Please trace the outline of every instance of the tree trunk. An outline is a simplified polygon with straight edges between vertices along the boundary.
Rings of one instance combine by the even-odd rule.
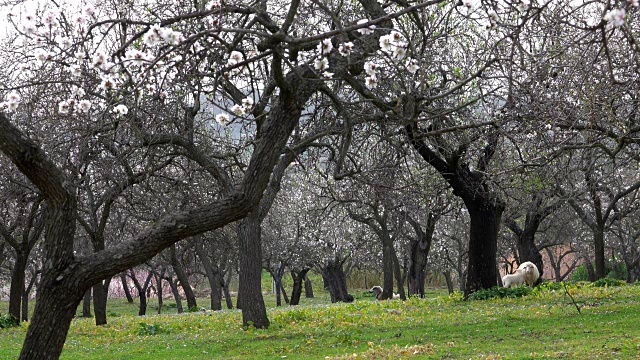
[[[595,266],[594,281],[606,277],[605,262],[605,254],[604,231],[603,226],[598,225],[594,232],[594,242],[595,262]]]
[[[85,292],[78,288],[76,283],[67,279],[62,279],[62,283],[56,280],[55,275],[41,281],[37,294],[35,309],[30,325],[27,330],[26,338],[30,341],[25,341],[19,358],[25,360],[36,359],[41,360],[58,359],[62,351],[68,330],[77,308]]]
[[[305,295],[306,298],[314,298],[312,283],[309,278],[307,273],[307,275],[305,275],[304,283]]]
[[[590,282],[591,281],[596,281],[596,276],[591,259],[589,259],[585,257],[585,264],[588,274]]]
[[[135,301],[134,300],[131,294],[128,283],[126,278],[126,274],[125,273],[121,273],[120,276],[121,281],[124,292],[128,303],[132,303]]]
[[[502,203],[492,203],[482,198],[470,198],[466,195],[463,199],[469,212],[470,218],[469,262],[464,297],[467,298],[469,294],[480,289],[487,289],[497,285],[497,263],[496,259],[497,247],[497,238],[500,225],[501,216],[504,209]]]
[[[291,295],[291,299],[289,303],[292,306],[299,305],[300,298],[302,292],[303,282],[306,278],[306,274],[311,269],[307,268],[303,268],[300,272],[296,273],[295,271],[291,271],[291,275],[293,280],[293,287]]]
[[[195,295],[191,286],[190,285],[187,274],[185,272],[177,256],[177,250],[175,244],[173,244],[170,249],[171,263],[173,269],[178,279],[186,297],[189,310],[197,308],[197,304]]]
[[[449,294],[452,294],[454,291],[454,287],[450,271],[447,270],[443,272],[443,276],[444,275],[446,281]],[[423,296],[421,297],[424,297],[424,293]]]
[[[408,278],[408,296],[417,295],[421,298],[424,298],[425,268],[426,268],[428,255],[430,248],[430,242],[412,240],[409,244],[409,256],[410,260]]]
[[[398,294],[403,301],[406,300],[406,295],[404,289],[404,284],[403,277],[399,263],[399,261],[394,248],[392,248],[392,252],[394,267],[395,280],[397,284],[397,286]]]
[[[343,262],[336,258],[331,260],[327,261],[322,271],[323,276],[327,278],[332,303],[341,302],[353,302],[354,298],[347,291],[346,279],[343,268]]]
[[[237,231],[240,248],[239,255],[239,284],[238,307],[242,309],[243,324],[245,327],[249,326],[253,326],[257,328],[268,328],[269,324],[261,288],[262,257],[261,238],[260,220],[257,211],[254,211],[244,219],[240,221],[237,227]]]
[[[9,302],[9,314],[13,316],[18,321],[20,320],[22,295],[25,285],[25,275],[28,257],[28,252],[20,251],[16,250],[16,256],[13,270],[11,274],[11,278]]]
[[[221,299],[221,287],[222,283],[220,273],[217,265],[215,266],[212,264],[204,249],[202,242],[202,237],[197,237],[195,246],[196,252],[201,261],[204,268],[206,276],[210,286],[211,292],[210,302],[211,310],[222,310]]]
[[[227,269],[226,279],[225,280],[223,284],[223,290],[225,298],[225,301],[228,309],[233,309],[233,303],[229,289],[229,287],[231,280],[231,270]]]
[[[92,295],[91,293],[92,289],[90,287],[85,293],[83,299],[82,317],[86,318],[90,318],[94,316],[91,312],[91,299]]]
[[[166,279],[169,284],[173,295],[176,302],[176,307],[179,314],[184,312],[177,284],[176,283],[170,276],[164,278]]]
[[[393,248],[393,244],[392,240],[389,236],[385,235],[381,237],[383,244],[383,285],[382,283],[383,291],[379,299],[391,299],[393,296],[393,289],[394,265],[393,257],[395,252]]]
[[[157,293],[158,301],[158,314],[162,314],[163,300],[163,295],[162,278],[162,274],[156,274],[154,275],[156,282]]]
[[[109,278],[104,280],[93,286],[93,305],[96,325],[98,326],[107,324],[107,319],[106,310],[108,290],[111,278]]]
[[[22,321],[28,321],[29,315],[29,309],[28,305],[29,301],[29,296],[34,285],[35,285],[37,276],[37,272],[33,274],[33,275],[22,295]]]

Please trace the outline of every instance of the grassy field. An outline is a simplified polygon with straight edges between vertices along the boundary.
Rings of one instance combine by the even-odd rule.
[[[316,299],[302,299],[302,306],[273,308],[273,297],[267,296],[271,326],[268,330],[242,329],[240,311],[200,312],[179,315],[171,313],[137,317],[137,304],[127,304],[119,300],[109,300],[109,325],[95,328],[92,319],[74,319],[62,356],[63,359],[276,359],[372,358],[510,359],[566,358],[571,359],[638,359],[640,354],[640,286],[631,285],[619,287],[571,287],[570,292],[580,309],[580,313],[563,289],[538,291],[522,298],[461,301],[459,295],[449,296],[441,290],[430,292],[429,298],[378,302],[362,291],[356,293],[358,300],[351,304],[329,304],[326,293],[319,293]],[[25,334],[26,323],[19,327],[0,330],[0,359],[11,359],[17,356]],[[4,312],[7,303],[1,303],[0,312]],[[157,310],[152,304],[149,309],[150,314]],[[206,305],[206,299],[200,299],[200,305]]]

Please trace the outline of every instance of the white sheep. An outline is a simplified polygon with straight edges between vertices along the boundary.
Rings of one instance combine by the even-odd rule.
[[[540,277],[539,271],[537,267],[534,263],[528,261],[519,265],[518,269],[523,271],[524,275],[524,282],[528,285],[532,287]]]
[[[374,293],[377,300],[381,300],[381,295],[383,291],[382,287],[378,286],[373,286],[369,291],[369,292]],[[392,298],[393,299],[398,299],[400,298],[399,294],[397,294],[393,293]]]
[[[511,274],[508,274],[502,277],[503,286],[506,288],[510,288],[513,284],[513,286],[518,286],[524,283],[525,281],[525,274],[523,270],[519,269],[517,269],[515,273]]]
[[[506,275],[502,278],[503,286],[506,288],[513,286],[518,286],[524,283],[532,287],[539,278],[539,272],[536,265],[528,261],[523,263],[516,269],[515,273]]]

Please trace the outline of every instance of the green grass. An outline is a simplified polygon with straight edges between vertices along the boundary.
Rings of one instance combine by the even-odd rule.
[[[463,302],[457,296],[449,296],[438,290],[438,297],[380,302],[374,301],[362,291],[356,294],[361,298],[352,304],[328,304],[326,293],[296,308],[284,307],[268,309],[272,326],[268,330],[242,329],[240,311],[202,312],[179,315],[169,314],[140,317],[134,316],[138,306],[110,300],[109,310],[123,315],[110,317],[108,326],[95,327],[92,319],[76,319],[72,324],[62,357],[68,359],[208,359],[216,358],[287,359],[361,358],[526,359],[552,358],[585,359],[636,359],[640,354],[640,286],[605,287],[575,286],[569,289],[580,307],[580,314],[563,289],[538,291],[524,297]],[[17,356],[26,331],[24,326],[0,330],[0,359],[11,359]]]

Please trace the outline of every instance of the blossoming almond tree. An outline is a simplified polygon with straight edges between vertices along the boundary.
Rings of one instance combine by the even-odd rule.
[[[107,278],[147,260],[179,240],[217,228],[244,217],[256,209],[272,171],[299,120],[307,101],[335,77],[361,76],[365,58],[379,47],[380,34],[372,30],[376,27],[392,27],[390,19],[404,16],[412,10],[434,5],[436,1],[422,3],[387,14],[376,1],[361,0],[337,30],[330,30],[331,21],[326,20],[327,31],[298,38],[296,33],[310,34],[316,10],[331,20],[330,11],[320,5],[295,2],[282,11],[265,2],[254,6],[210,2],[206,6],[156,2],[136,2],[113,9],[107,5],[58,8],[54,3],[12,8],[10,17],[15,27],[10,49],[14,62],[0,120],[0,149],[39,190],[47,203],[42,277],[35,310],[20,358],[56,359],[61,352],[71,319],[86,289]],[[129,239],[86,256],[76,256],[73,250],[77,235],[79,189],[73,169],[84,162],[81,149],[93,138],[105,154],[137,153],[140,161],[161,163],[177,155],[207,173],[218,194],[204,205],[183,209],[170,209]],[[261,297],[247,301],[243,309],[244,324],[268,326]],[[244,294],[260,294],[257,276],[247,276],[241,286],[252,289]],[[250,231],[240,252],[260,254]],[[244,157],[224,155],[226,144],[239,144]],[[259,274],[260,261],[242,263],[251,275]],[[86,162],[84,169],[97,178],[100,174]],[[179,177],[180,168],[172,165],[167,172]],[[235,166],[237,158],[247,158],[246,164]],[[365,14],[370,21],[353,25]],[[312,66],[319,55],[322,69]],[[333,44],[344,43],[341,53]],[[141,164],[131,163],[134,174]]]

